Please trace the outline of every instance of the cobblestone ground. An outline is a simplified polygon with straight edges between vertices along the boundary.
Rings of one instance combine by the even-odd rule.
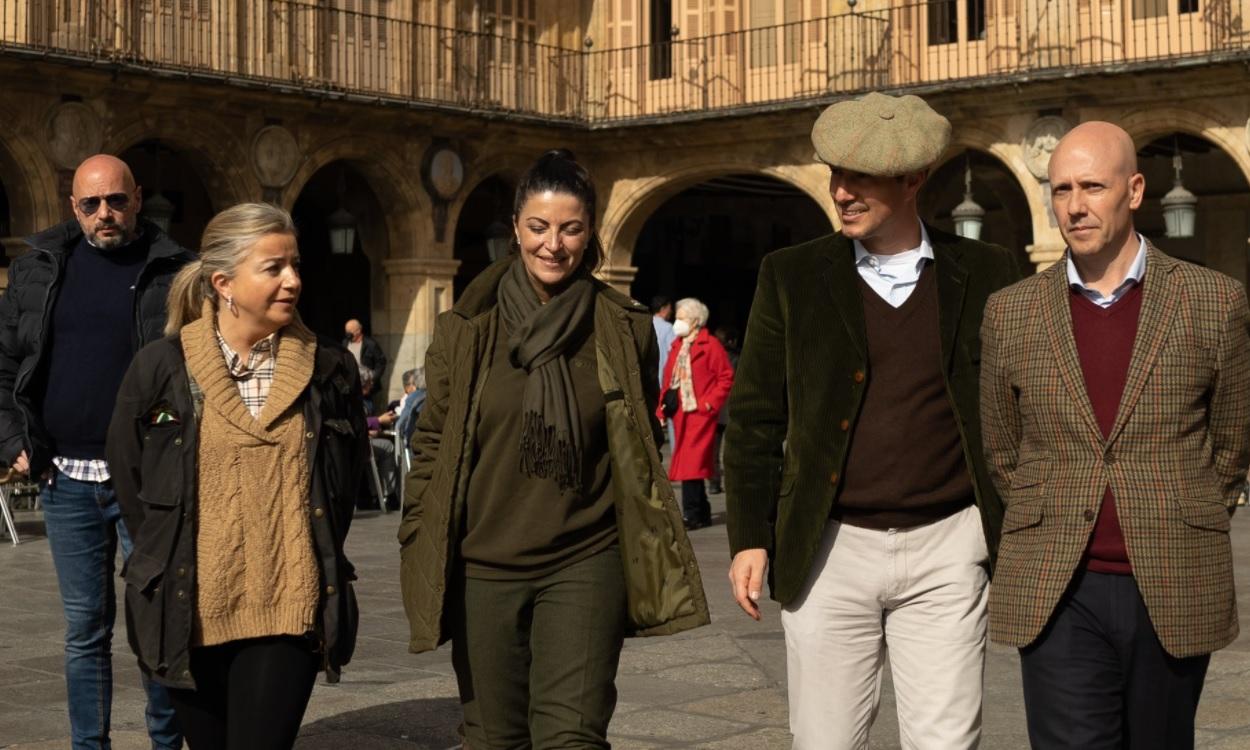
[[[722,496],[713,496],[717,525],[692,534],[713,614],[713,625],[677,637],[631,640],[623,653],[619,680],[620,702],[612,727],[613,745],[621,750],[650,748],[763,749],[788,748],[784,646],[776,605],[766,605],[764,622],[756,624],[738,612],[729,594]],[[349,553],[361,573],[358,591],[363,618],[356,655],[339,684],[316,686],[297,748],[301,750],[451,749],[457,746],[458,703],[448,649],[416,656],[406,653],[406,629],[397,580],[396,516],[365,512],[357,519],[349,539]],[[62,668],[62,622],[51,560],[38,515],[28,510],[17,515],[25,540],[17,548],[0,541],[0,747],[53,749],[69,746]],[[1214,656],[1199,715],[1199,747],[1215,749],[1250,748],[1250,641],[1246,637]],[[992,647],[987,665],[984,749],[1017,750],[1027,747],[1017,660],[1014,650]],[[114,747],[118,750],[144,750],[143,707],[137,668],[128,650],[119,616],[115,658]],[[1234,518],[1233,529],[1243,621],[1250,605],[1250,512]],[[893,700],[887,679],[872,747],[898,748]]]

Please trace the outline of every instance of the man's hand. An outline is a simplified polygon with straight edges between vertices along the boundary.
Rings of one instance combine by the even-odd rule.
[[[26,451],[22,450],[14,460],[12,467],[16,472],[26,476],[29,472],[29,462]]]
[[[757,621],[761,620],[761,613],[758,604],[767,572],[768,562],[767,551],[761,547],[739,551],[732,561],[729,574],[735,600],[745,613]]]

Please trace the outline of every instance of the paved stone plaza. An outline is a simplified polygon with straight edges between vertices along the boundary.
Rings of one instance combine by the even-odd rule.
[[[716,496],[717,525],[693,534],[713,615],[713,625],[678,637],[630,640],[623,654],[619,680],[620,702],[612,728],[613,746],[622,750],[680,747],[763,750],[788,747],[783,638],[775,604],[767,604],[763,623],[754,623],[738,611],[729,594],[722,497]],[[394,529],[399,516],[366,512],[359,515],[349,538],[349,553],[358,568],[362,624],[356,654],[339,685],[317,684],[297,747],[303,750],[451,749],[457,746],[458,705],[448,649],[418,656],[406,653],[407,628],[400,602]],[[0,540],[0,747],[58,749],[69,746],[62,668],[62,625],[55,576],[37,512],[18,512],[24,542],[15,548]],[[1250,638],[1245,638],[1214,657],[1199,717],[1199,747],[1215,749],[1250,748]],[[1027,747],[1016,656],[1012,649],[992,647],[987,668],[984,749],[1015,750]],[[120,750],[146,750],[138,672],[126,643],[120,613],[115,641],[114,747]],[[1250,514],[1240,513],[1233,521],[1243,622],[1250,622]],[[887,680],[872,747],[898,748],[894,709]]]

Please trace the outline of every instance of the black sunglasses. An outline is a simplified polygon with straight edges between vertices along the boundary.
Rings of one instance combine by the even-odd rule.
[[[119,212],[125,211],[129,207],[130,197],[127,193],[113,193],[102,197],[94,196],[80,199],[77,204],[80,212],[87,216],[93,216],[98,210],[102,202],[106,202],[111,210]]]

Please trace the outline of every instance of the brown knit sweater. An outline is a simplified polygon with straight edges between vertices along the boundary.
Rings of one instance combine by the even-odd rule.
[[[314,630],[319,596],[319,577],[308,518],[309,470],[301,396],[310,381],[316,347],[315,336],[297,322],[283,329],[278,339],[274,378],[259,418],[252,417],[229,374],[215,336],[212,310],[206,307],[206,315],[183,328],[180,335],[189,371],[205,394],[199,428],[196,550],[197,584],[194,643],[207,646],[248,638],[278,635],[299,635]]]

